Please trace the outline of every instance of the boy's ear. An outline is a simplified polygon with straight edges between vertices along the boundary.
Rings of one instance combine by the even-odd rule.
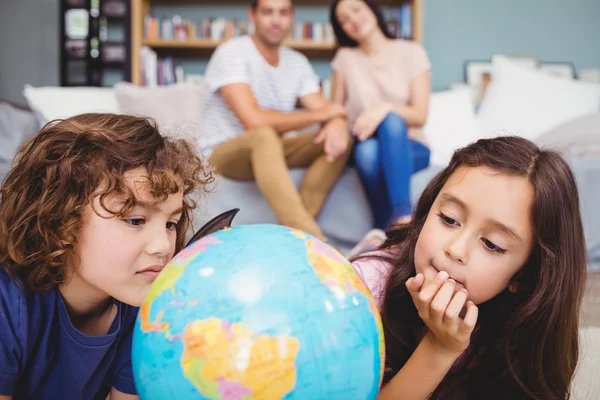
[[[203,237],[223,229],[230,227],[235,216],[240,210],[236,208],[225,212],[215,217],[207,223],[195,233],[185,247],[187,247],[191,244]]]

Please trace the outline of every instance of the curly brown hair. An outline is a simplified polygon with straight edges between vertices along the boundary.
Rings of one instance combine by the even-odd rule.
[[[15,279],[37,292],[54,288],[66,280],[81,226],[84,208],[98,195],[102,207],[117,217],[125,215],[136,205],[137,199],[123,178],[125,172],[138,168],[146,168],[150,192],[158,203],[166,200],[169,195],[183,191],[184,196],[183,213],[176,227],[176,252],[183,248],[186,232],[191,222],[191,212],[197,204],[188,196],[198,188],[207,189],[207,185],[213,182],[211,171],[196,153],[192,145],[186,141],[163,137],[153,119],[123,115],[90,113],[50,122],[33,138],[20,149],[11,168],[0,189],[0,264]],[[108,210],[103,201],[110,195],[123,195],[126,200],[120,210]]]

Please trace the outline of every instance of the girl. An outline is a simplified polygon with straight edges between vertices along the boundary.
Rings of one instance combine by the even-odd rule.
[[[576,183],[569,167],[557,153],[540,149],[527,140],[514,137],[501,137],[477,142],[456,152],[449,166],[433,179],[422,194],[411,221],[390,231],[387,240],[378,252],[366,254],[354,261],[355,268],[369,286],[380,305],[386,340],[386,367],[380,399],[567,399],[578,358],[578,322],[586,271],[586,253]]]
[[[211,176],[187,142],[162,137],[154,123],[143,118],[105,114],[85,114],[49,124],[21,149],[0,191],[0,399],[44,399],[49,397],[64,399],[104,399],[110,392],[111,400],[136,398],[130,360],[132,333],[137,310],[155,277],[178,250],[182,248],[194,204],[188,198],[194,189],[211,181]]]
[[[393,38],[388,32],[380,8],[370,0],[335,0],[330,7],[330,20],[340,48],[332,61],[333,76],[332,101],[346,106],[348,120],[351,130],[358,140],[353,153],[357,169],[372,209],[375,227],[383,229],[393,217],[405,220],[412,214],[410,196],[410,176],[429,165],[430,152],[424,139],[417,128],[423,126],[427,118],[430,88],[430,64],[424,49],[415,42]]]

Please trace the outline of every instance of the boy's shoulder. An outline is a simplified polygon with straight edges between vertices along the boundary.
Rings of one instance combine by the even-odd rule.
[[[29,292],[24,285],[17,281],[10,275],[8,273],[4,267],[0,265],[0,295],[12,298],[26,298]]]
[[[53,306],[53,301],[56,296],[56,289],[51,290],[43,293],[37,293],[27,288],[26,284],[15,279],[8,273],[4,267],[0,266],[0,314],[2,317],[3,322],[18,328],[18,332],[14,332],[18,338],[24,339],[32,334],[31,330],[39,330],[42,320],[47,316],[46,309]]]
[[[0,394],[11,393],[17,398],[43,399],[49,388],[56,388],[60,393],[57,398],[89,398],[83,393],[103,391],[105,386],[114,386],[126,393],[135,393],[130,363],[132,335],[138,308],[115,300],[119,310],[108,334],[104,336],[88,336],[76,329],[68,315],[60,293],[56,288],[43,292],[35,292],[16,282],[1,266],[0,269]]]

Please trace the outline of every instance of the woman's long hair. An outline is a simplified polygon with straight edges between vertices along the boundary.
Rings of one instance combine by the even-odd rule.
[[[358,43],[347,35],[344,31],[336,15],[336,9],[341,0],[334,0],[330,6],[330,21],[337,42],[340,47],[357,47]],[[381,31],[387,38],[394,39],[394,36],[389,31],[381,9],[376,3],[371,0],[363,0],[365,4],[369,7],[374,14],[376,18],[378,26]]]
[[[401,369],[417,346],[420,339],[416,332],[424,328],[405,285],[408,278],[415,275],[414,251],[417,240],[432,205],[443,186],[459,166],[486,167],[504,174],[527,178],[535,192],[531,210],[531,224],[534,236],[534,245],[528,261],[513,278],[517,291],[513,293],[507,289],[492,299],[480,305],[478,326],[469,348],[433,393],[430,399],[518,399],[563,400],[569,398],[571,382],[577,365],[579,350],[579,319],[586,274],[586,252],[576,182],[569,166],[557,152],[541,149],[526,139],[514,137],[500,137],[493,139],[480,140],[456,152],[449,165],[430,182],[418,202],[411,222],[391,229],[383,248],[395,248],[386,259],[394,266],[391,275],[386,285],[381,313],[385,331],[386,359],[385,384]]]

